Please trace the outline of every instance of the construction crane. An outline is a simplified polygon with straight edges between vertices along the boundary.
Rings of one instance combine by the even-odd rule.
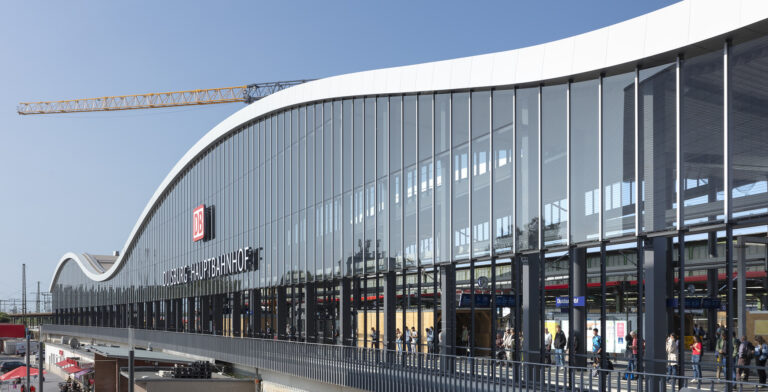
[[[54,101],[26,102],[19,103],[17,111],[20,115],[89,112],[126,110],[159,108],[241,102],[249,104],[266,96],[289,87],[307,82],[312,80],[294,80],[251,84],[233,87],[168,92],[115,96],[109,96],[94,98]]]

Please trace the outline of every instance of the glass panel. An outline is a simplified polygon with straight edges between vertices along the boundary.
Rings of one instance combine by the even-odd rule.
[[[717,51],[687,59],[682,63],[681,76],[681,128],[682,152],[681,161],[684,191],[684,221],[686,225],[698,224],[723,219],[724,203],[723,162],[723,51]]]
[[[343,111],[342,115],[343,121],[343,133],[342,137],[343,141],[343,148],[339,151],[344,151],[338,155],[341,157],[343,166],[342,171],[343,190],[346,192],[351,190],[353,187],[353,180],[355,163],[353,153],[354,153],[353,134],[353,120],[354,116],[353,109],[353,101],[349,99],[343,101]]]
[[[323,181],[324,177],[323,166],[323,146],[324,142],[323,123],[323,107],[318,103],[315,107],[315,186],[315,199],[316,203],[320,203],[324,200],[323,189]]]
[[[333,106],[333,148],[334,152],[333,167],[333,195],[340,195],[342,192],[342,182],[343,172],[342,168],[346,157],[342,153],[344,150],[342,135],[342,105],[341,101],[334,101]]]
[[[403,138],[403,154],[404,164],[406,167],[414,164],[417,162],[417,152],[416,148],[417,144],[417,137],[416,126],[417,122],[416,113],[417,113],[416,108],[417,98],[413,95],[409,95],[404,97],[403,121],[404,125]]]
[[[365,101],[365,154],[364,158],[365,170],[365,181],[368,182],[375,180],[376,159],[376,141],[375,118],[376,111],[375,98],[366,98]]]
[[[353,273],[353,264],[355,247],[354,242],[354,209],[353,192],[346,192],[343,197],[343,202],[342,229],[341,227],[343,238],[343,262],[342,267],[344,276],[351,276]]]
[[[334,215],[333,200],[325,200],[324,225],[324,271],[326,278],[331,276],[333,272],[334,250]]]
[[[406,263],[407,266],[415,266],[417,258],[417,246],[418,204],[418,170],[415,165],[406,169],[404,182],[405,188],[404,237],[404,247]]]
[[[600,207],[599,174],[599,81],[595,79],[571,84],[571,139],[571,243],[577,243],[599,240],[599,211]],[[613,119],[613,115],[604,113],[604,120]],[[604,90],[609,91],[606,84]],[[616,149],[614,144],[610,149]],[[610,126],[607,122],[606,129]]]
[[[389,137],[390,159],[389,165],[391,172],[399,171],[402,167],[401,163],[402,153],[401,149],[402,127],[402,98],[399,96],[390,97],[389,106],[389,119],[390,132]]]
[[[438,262],[449,262],[451,259],[451,240],[450,221],[451,217],[450,212],[450,185],[451,181],[450,172],[451,154],[447,151],[435,157],[435,204],[434,211],[435,219],[435,260]]]
[[[314,205],[315,197],[314,199],[315,179],[316,174],[315,171],[315,153],[314,132],[310,132],[307,137],[306,160],[306,189],[302,193],[306,195],[306,204],[310,206]]]
[[[643,231],[650,232],[671,229],[676,226],[676,137],[675,124],[676,116],[675,93],[675,64],[667,64],[640,71],[638,115],[640,145],[638,146],[640,179],[642,192],[641,207],[641,226]]]
[[[388,97],[380,97],[377,99],[376,110],[376,161],[377,166],[376,171],[378,179],[385,176],[389,173],[388,163],[389,153],[389,125],[388,102]]]
[[[473,256],[478,256],[486,254],[490,251],[490,164],[490,140],[489,136],[484,136],[472,141],[472,192],[471,196],[472,212],[471,216],[472,222],[472,240],[473,244],[472,248]],[[473,126],[476,124],[473,120]]]
[[[354,240],[355,258],[354,262],[355,270],[355,274],[361,274],[363,271],[363,264],[365,247],[364,244],[364,216],[365,212],[364,195],[364,188],[361,187],[354,190],[354,212],[353,216],[354,226]]]
[[[323,133],[324,137],[324,149],[323,160],[324,164],[323,179],[324,187],[323,196],[325,200],[327,200],[333,197],[333,137],[334,133],[333,126],[333,121],[332,104],[329,102],[325,102],[324,107],[323,119],[324,125]]]
[[[422,160],[430,158],[432,154],[432,94],[428,94],[426,95],[420,95],[418,99],[418,138],[419,160]]]
[[[604,195],[611,194],[611,198],[604,199],[604,213],[603,217],[605,237],[610,237],[633,234],[635,227],[635,216],[636,182],[634,178],[635,173],[634,120],[634,72],[605,78],[603,82],[603,169]]]
[[[494,249],[498,251],[508,251],[513,249],[513,231],[514,227],[513,216],[513,203],[508,199],[513,193],[513,158],[514,154],[513,150],[514,136],[513,129],[514,109],[513,104],[514,90],[509,90],[497,90],[493,92],[493,133],[494,166],[493,173],[494,181],[493,185]]]
[[[469,257],[470,253],[469,190],[469,175],[468,152],[468,145],[453,148],[453,195],[452,212],[453,220],[452,224],[453,232],[453,247],[454,259],[465,258]]]
[[[516,206],[516,223],[517,243],[516,250],[519,251],[538,248],[538,113],[538,88],[517,89],[516,100],[516,160],[515,164],[516,180],[515,202]]]
[[[466,143],[469,139],[469,93],[453,93],[452,112],[452,143],[454,147]]]
[[[420,164],[419,199],[419,256],[421,265],[432,264],[433,260],[432,219],[432,195],[434,183],[433,174],[433,166],[431,160],[427,160]]]
[[[307,107],[303,106],[299,108],[299,130],[300,138],[302,138],[306,137],[307,130],[306,123],[306,117]]]
[[[353,132],[354,152],[354,158],[353,162],[355,162],[354,169],[354,187],[356,188],[364,184],[364,159],[365,151],[364,136],[363,115],[364,107],[362,99],[354,99],[354,128]]]
[[[375,232],[376,231],[375,220],[376,200],[375,202],[376,192],[375,183],[366,184],[365,191],[365,271],[368,272],[373,271],[375,268],[376,237]]]
[[[333,258],[334,262],[333,269],[333,275],[338,278],[341,274],[344,240],[342,233],[342,196],[339,196],[334,199],[333,212]]]
[[[323,218],[324,204],[321,202],[316,205],[315,214],[315,277],[318,281],[323,279],[323,273],[324,263],[323,265],[324,255],[323,251],[324,245],[324,240],[323,242],[325,227]]]
[[[307,281],[314,281],[316,278],[316,267],[315,269],[317,243],[316,242],[316,211],[314,206],[310,206],[307,210],[306,219],[306,237],[307,241],[306,256],[306,265]]]
[[[567,124],[567,86],[562,84],[557,86],[547,86],[542,89],[542,217],[544,228],[544,245],[548,247],[567,244],[567,225],[568,215],[567,192],[567,156],[566,152]]]
[[[387,271],[392,270],[394,266],[390,260],[388,251],[389,247],[389,217],[388,204],[389,206],[388,180],[385,178],[378,181],[377,186],[376,212],[377,216],[376,248],[379,270]]]
[[[472,128],[471,129],[473,139],[487,135],[490,130],[490,115],[491,117],[490,108],[490,91],[478,91],[472,92],[471,107],[472,105],[471,124]]]
[[[732,211],[735,218],[750,215],[768,213],[768,141],[766,137],[765,126],[768,121],[768,112],[765,108],[768,101],[768,37],[766,37],[732,46],[730,58],[730,72],[731,118],[730,127],[732,186]]]
[[[390,195],[389,199],[390,211],[390,246],[389,255],[393,258],[398,268],[402,268],[402,259],[403,255],[402,248],[402,221],[403,203],[402,192],[403,188],[401,172],[397,172],[390,175]]]
[[[450,93],[435,94],[435,132],[434,130],[435,136],[435,154],[438,154],[449,149],[450,145],[450,100],[451,96]]]

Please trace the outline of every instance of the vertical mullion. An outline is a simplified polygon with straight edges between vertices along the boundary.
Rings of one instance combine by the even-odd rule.
[[[542,196],[543,198],[542,189],[543,191],[542,182],[542,103],[542,90],[543,86],[539,84],[538,88],[537,105],[538,105],[537,116],[538,128],[537,133],[538,143],[538,165],[537,180],[538,193],[537,202],[537,221],[540,223],[537,225],[538,233],[538,249],[544,249],[544,238],[543,225],[541,224],[542,214]]]
[[[415,116],[415,129],[416,149],[415,147],[416,155],[416,180],[415,178],[416,190],[415,194],[416,200],[416,246],[416,263],[417,271],[419,266],[421,266],[421,243],[419,222],[420,212],[421,173],[421,163],[419,157],[420,150],[419,149],[419,135],[420,131],[419,127],[420,101],[420,95],[415,95],[415,102],[416,107]]]
[[[684,190],[683,185],[682,164],[681,131],[681,100],[680,89],[681,63],[682,59],[680,54],[675,59],[675,112],[676,162],[676,185],[677,189],[676,196],[676,221],[678,230],[682,230],[684,215],[682,202],[684,198],[683,194]]]
[[[495,154],[493,133],[494,135],[493,116],[493,99],[494,91],[492,90],[489,95],[489,109],[488,113],[489,117],[489,155],[490,159],[489,166],[489,203],[488,207],[489,215],[488,227],[489,233],[489,256],[493,259],[495,255],[495,236],[496,234],[494,230],[495,224],[493,196],[494,188],[493,186],[495,181],[494,175],[495,175],[494,169],[496,157]],[[492,345],[495,341],[495,334],[491,334]],[[491,299],[493,304],[494,294],[492,294]],[[493,327],[491,331],[495,331],[495,327]],[[491,354],[495,353],[494,349]],[[492,313],[494,309],[492,306]]]
[[[566,241],[570,246],[571,238],[572,206],[571,192],[571,86],[572,82],[570,79],[567,84],[566,97],[566,205],[568,217],[566,227]]]
[[[724,168],[724,223],[730,223],[732,216],[731,194],[732,182],[730,155],[730,137],[731,135],[729,123],[730,94],[729,89],[729,61],[730,43],[727,39],[724,43],[723,54],[723,95],[723,116],[724,120],[723,124]]]
[[[469,173],[468,184],[468,221],[469,225],[468,229],[469,245],[469,253],[470,261],[474,256],[473,210],[472,206],[473,180],[475,167],[473,153],[472,120],[472,107],[473,93],[471,90],[468,95],[468,128],[468,169]],[[473,328],[474,326],[474,304],[472,310]],[[473,269],[472,261],[469,268]],[[474,290],[471,295],[474,300]]]
[[[604,156],[603,151],[603,117],[602,113],[603,109],[603,82],[604,74],[601,74],[598,79],[598,167],[598,190],[599,209],[598,216],[599,240],[602,241],[605,237],[603,219],[605,204],[604,195],[605,191],[603,181],[603,160]],[[600,332],[604,334],[604,330]]]
[[[512,165],[512,193],[513,197],[512,208],[512,227],[513,225],[512,235],[513,239],[512,244],[512,252],[515,253],[517,249],[517,235],[516,233],[517,229],[516,217],[517,197],[516,193],[517,177],[517,153],[516,146],[517,130],[516,107],[517,102],[516,97],[517,88],[514,88],[513,95],[512,115],[513,119],[512,124]]]
[[[634,180],[635,210],[635,236],[639,236],[641,231],[640,203],[642,195],[641,188],[641,183],[639,175],[640,171],[639,165],[640,161],[639,152],[640,145],[639,134],[639,68],[635,66],[634,75],[634,141]],[[640,285],[638,276],[638,287]]]
[[[374,217],[373,221],[374,227],[374,236],[373,240],[374,248],[374,253],[373,257],[374,261],[374,270],[376,274],[380,273],[378,260],[379,254],[378,229],[378,150],[378,123],[377,119],[378,111],[378,101],[377,97],[373,97],[373,123],[374,129],[373,136],[374,150],[373,169],[374,173],[373,184],[373,209]],[[378,328],[378,315],[379,311],[377,305],[377,330]],[[384,341],[380,331],[379,335],[380,341]]]

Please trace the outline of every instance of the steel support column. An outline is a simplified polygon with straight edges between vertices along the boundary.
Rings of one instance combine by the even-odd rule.
[[[198,319],[196,309],[196,297],[192,296],[187,298],[187,328],[184,330],[189,333],[193,333],[197,332]]]
[[[519,256],[522,267],[522,313],[528,316],[523,318],[523,324],[522,329],[524,338],[522,350],[525,356],[525,362],[539,363],[542,359],[540,355],[542,332],[542,324],[543,320],[540,320],[541,307],[540,300],[541,291],[540,287],[541,261],[538,253],[530,254]]]
[[[216,294],[212,296],[212,314],[213,334],[218,335],[223,335],[223,309],[224,305],[225,295],[221,294]]]
[[[455,355],[456,329],[456,272],[454,264],[440,265],[440,281],[441,296],[440,300],[442,316],[441,324],[442,330],[439,335],[440,354],[447,356]],[[441,372],[453,371],[453,362],[447,357],[443,357],[441,364]]]
[[[570,262],[572,269],[570,277],[572,290],[570,302],[569,333],[569,362],[571,366],[582,367],[586,367],[587,318],[587,310],[586,306],[575,306],[576,298],[584,297],[586,303],[587,263],[587,257],[586,248],[578,247],[571,247]]]
[[[715,350],[718,337],[716,333],[717,327],[717,313],[718,309],[713,309],[711,308],[706,310],[707,316],[707,328],[709,340],[708,345],[708,350]],[[718,297],[718,268],[711,268],[707,270],[707,297],[715,299]]]
[[[386,272],[382,274],[383,304],[383,333],[380,332],[380,338],[383,342],[383,348],[387,350],[395,350],[396,336],[395,332],[396,328],[396,305],[397,301],[396,288],[396,272]]]
[[[238,291],[233,293],[233,297],[231,311],[231,318],[230,316],[232,333],[234,337],[241,337],[242,325],[242,292]]]
[[[667,270],[669,265],[668,239],[661,237],[649,238],[644,249],[645,284],[649,288],[646,292],[646,326],[645,361],[644,367],[647,373],[658,374],[664,374],[666,370],[666,357],[665,344],[667,332],[667,311],[666,304]],[[649,392],[655,392],[660,390],[660,382],[663,382],[663,378],[654,378],[648,381]]]
[[[318,335],[317,328],[317,292],[316,283],[307,283],[305,286],[305,290],[304,295],[305,295],[306,329],[306,342],[317,342]]]
[[[352,345],[352,317],[351,300],[352,296],[351,289],[351,283],[350,278],[341,278],[340,282],[339,299],[339,310],[340,338],[339,343],[342,345]]]
[[[275,332],[278,339],[289,339],[289,332],[286,329],[288,317],[288,308],[286,292],[286,286],[278,286],[276,289],[276,319]]]

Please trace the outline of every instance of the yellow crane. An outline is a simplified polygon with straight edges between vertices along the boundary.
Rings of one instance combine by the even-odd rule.
[[[56,101],[22,102],[17,106],[17,112],[21,115],[90,112],[144,109],[240,102],[248,104],[281,90],[296,85],[307,82],[312,80],[294,80],[251,84],[232,87],[140,94]]]

